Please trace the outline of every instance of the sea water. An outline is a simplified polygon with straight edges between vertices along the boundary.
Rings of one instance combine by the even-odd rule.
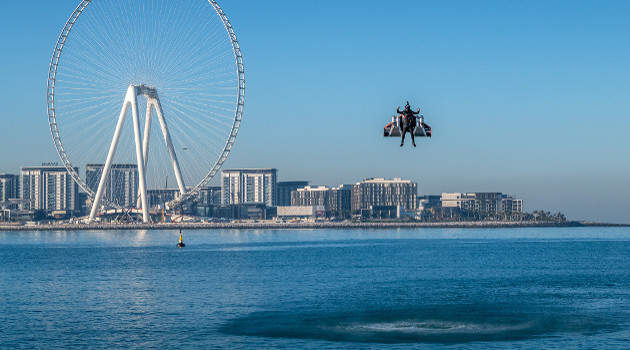
[[[266,230],[183,230],[185,248],[177,249],[178,230],[0,232],[0,348],[324,348],[548,348],[630,348],[630,228],[515,228],[510,229]]]

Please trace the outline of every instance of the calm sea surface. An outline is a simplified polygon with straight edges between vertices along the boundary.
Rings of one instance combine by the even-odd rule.
[[[499,348],[630,348],[630,228],[530,228],[524,229],[292,230],[184,230],[185,249],[176,248],[178,231],[88,231],[0,232],[0,348],[294,348],[457,348],[476,349]]]

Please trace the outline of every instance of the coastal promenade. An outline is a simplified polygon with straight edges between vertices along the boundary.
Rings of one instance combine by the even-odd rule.
[[[293,223],[289,222],[278,222],[267,221],[263,222],[241,222],[219,223],[152,223],[148,224],[140,223],[112,223],[78,224],[61,223],[49,224],[26,225],[0,224],[0,231],[28,231],[39,230],[43,231],[58,230],[118,230],[175,229],[328,229],[384,229],[407,228],[514,228],[537,227],[572,227],[607,226],[629,226],[624,225],[577,221],[554,222],[536,221],[471,221],[449,222],[335,222],[322,221]]]

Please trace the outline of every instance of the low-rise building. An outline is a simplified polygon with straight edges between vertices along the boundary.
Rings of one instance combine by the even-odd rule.
[[[351,209],[352,189],[352,185],[338,185],[340,186],[331,188],[331,191],[329,199],[329,212],[328,216],[337,218],[342,219],[346,219],[351,217]]]
[[[412,211],[416,208],[417,196],[417,184],[410,180],[404,180],[400,178],[395,178],[392,180],[381,178],[369,178],[355,184],[352,190],[351,208],[353,213],[356,213],[363,209],[368,209],[373,206],[403,206],[406,211]]]
[[[277,206],[288,206],[292,205],[291,202],[291,193],[301,188],[308,186],[308,181],[281,181],[277,183],[278,194],[276,202]]]
[[[351,205],[352,185],[341,185],[337,187],[315,186],[308,186],[296,190],[291,193],[291,206],[320,206],[324,208],[325,216],[331,218],[350,218]]]
[[[407,212],[403,206],[371,206],[369,213],[369,219],[385,220],[390,219],[415,218],[414,212]]]
[[[467,218],[470,214],[474,214],[474,218],[514,218],[518,217],[522,214],[523,206],[523,200],[497,192],[479,192],[459,193],[455,193],[442,193],[441,198],[441,207],[448,210],[442,210],[443,214],[445,213],[449,216],[458,215],[463,212]]]
[[[505,216],[505,217],[509,219],[518,220],[522,218],[523,210],[523,199],[515,198],[511,196],[506,196],[502,198],[502,212]]]
[[[306,219],[315,219],[319,217],[324,217],[325,213],[325,210],[323,206],[315,206],[312,205],[308,206],[277,206],[277,218],[281,220]]]
[[[276,215],[276,207],[268,207],[263,203],[258,203],[256,204],[223,205],[216,206],[212,206],[212,213],[211,217],[221,220],[266,220],[274,218]]]
[[[291,193],[291,206],[305,207],[306,206],[323,206],[327,212],[329,206],[330,188],[325,186],[308,186],[296,190]]]

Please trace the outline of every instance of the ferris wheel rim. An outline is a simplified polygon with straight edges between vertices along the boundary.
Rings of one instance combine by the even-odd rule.
[[[95,196],[94,192],[80,176],[73,166],[64,148],[57,124],[57,116],[55,112],[55,86],[57,70],[64,46],[77,20],[92,0],[81,0],[66,22],[59,36],[52,54],[47,81],[47,114],[52,139],[58,154],[65,168],[72,178],[91,199]],[[244,67],[240,46],[233,28],[229,20],[216,0],[207,0],[220,18],[230,40],[236,63],[237,77],[237,95],[236,108],[232,125],[228,138],[219,156],[208,173],[203,177],[201,181],[190,189],[168,202],[170,206],[176,205],[198,193],[216,174],[227,158],[235,141],[242,119],[244,104],[245,90]],[[120,205],[113,203],[106,204],[120,208]]]

